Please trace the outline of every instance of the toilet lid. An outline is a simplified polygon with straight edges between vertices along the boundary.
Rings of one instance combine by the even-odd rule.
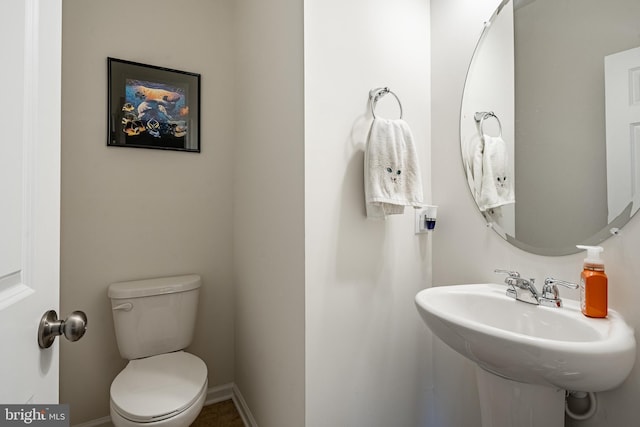
[[[191,406],[200,396],[206,386],[207,376],[207,368],[204,362],[196,356],[182,351],[164,354],[142,359],[131,360],[122,372],[116,377],[111,386],[111,400],[116,411],[124,417],[132,421],[143,422],[157,421],[175,416]]]

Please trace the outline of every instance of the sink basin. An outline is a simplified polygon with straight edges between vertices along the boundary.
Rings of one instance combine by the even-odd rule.
[[[544,307],[517,301],[505,295],[506,286],[494,284],[473,284],[435,287],[420,291],[415,298],[419,313],[431,331],[449,346],[487,371],[512,381],[578,391],[595,392],[607,390],[617,387],[627,378],[635,361],[636,344],[633,331],[616,311],[610,310],[607,319],[594,319],[583,316],[576,301],[565,300],[562,308]]]

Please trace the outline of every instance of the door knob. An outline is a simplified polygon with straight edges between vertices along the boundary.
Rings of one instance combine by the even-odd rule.
[[[49,310],[42,316],[38,330],[38,341],[39,347],[43,349],[51,346],[58,335],[63,335],[70,341],[77,341],[86,333],[87,317],[83,311],[74,311],[64,320],[58,320],[56,310]]]

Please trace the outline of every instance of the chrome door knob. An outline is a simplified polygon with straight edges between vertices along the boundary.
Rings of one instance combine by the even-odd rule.
[[[44,313],[41,319],[38,331],[38,341],[39,347],[43,349],[51,346],[58,335],[63,335],[70,341],[77,341],[86,333],[87,317],[83,311],[74,311],[64,320],[58,320],[56,310],[50,310]]]

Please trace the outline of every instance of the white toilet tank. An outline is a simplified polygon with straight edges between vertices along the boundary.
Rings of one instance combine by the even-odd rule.
[[[108,295],[111,301],[117,344],[122,357],[129,360],[161,354],[184,349],[191,343],[195,325],[198,297],[201,279],[198,275],[179,276],[123,282],[111,284],[108,289]]]

